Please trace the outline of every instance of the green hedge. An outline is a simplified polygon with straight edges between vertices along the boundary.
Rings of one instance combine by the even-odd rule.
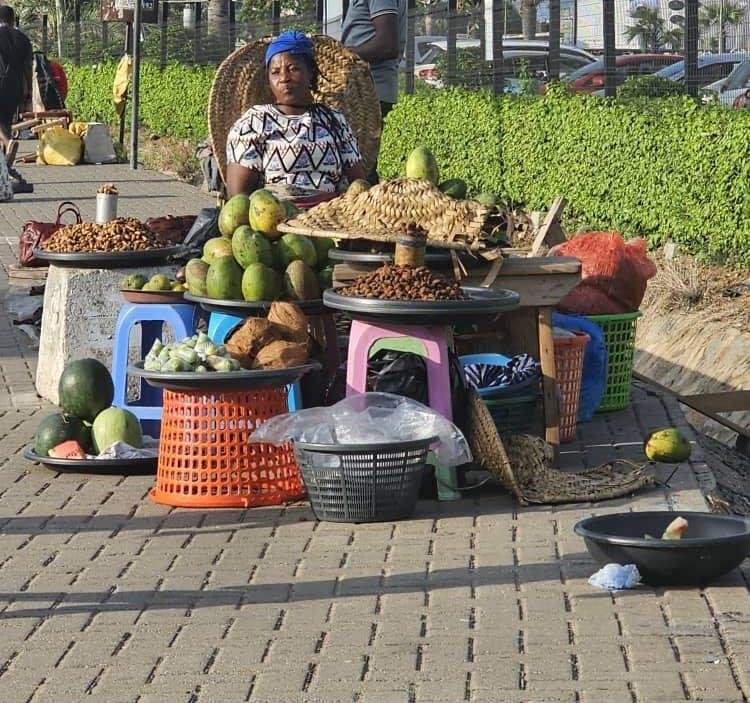
[[[140,95],[140,117],[142,124],[157,134],[183,138],[192,138],[197,142],[205,138],[207,131],[207,111],[208,99],[215,68],[211,66],[191,66],[175,63],[169,65],[162,71],[156,64],[143,62],[141,72]],[[87,121],[97,120],[114,125],[117,121],[112,102],[112,87],[117,64],[111,62],[89,66],[65,66],[69,82],[69,93],[67,103],[76,119]],[[130,105],[128,101],[127,116],[129,125]]]
[[[404,161],[413,145],[425,144],[435,152],[443,178],[463,178],[473,191],[490,190],[532,209],[545,208],[557,194],[566,196],[568,223],[592,229],[615,229],[629,236],[647,236],[652,246],[670,240],[714,260],[750,265],[750,111],[701,106],[687,98],[605,100],[584,95],[569,96],[557,87],[543,99],[519,96],[494,97],[486,93],[455,89],[401,99],[388,118],[381,149],[380,172],[388,178],[402,174]]]

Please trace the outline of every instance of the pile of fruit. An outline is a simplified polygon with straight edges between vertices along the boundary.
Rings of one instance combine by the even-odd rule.
[[[426,267],[420,267],[385,265],[370,273],[357,279],[355,283],[337,291],[340,295],[390,300],[432,301],[445,300],[464,300],[465,296],[457,282],[432,271]]]
[[[206,334],[202,332],[177,342],[164,345],[160,339],[155,340],[144,360],[144,370],[149,371],[170,373],[185,372],[207,373],[212,372],[226,372],[237,371],[241,369],[240,363],[230,356],[225,345],[215,345]]]
[[[34,452],[41,457],[83,459],[90,453],[100,454],[115,443],[122,442],[136,448],[144,446],[141,427],[137,417],[128,410],[111,406],[114,394],[113,381],[107,368],[98,360],[87,358],[74,361],[67,365],[60,378],[58,387],[60,411],[49,415],[39,424],[34,437]]]
[[[250,196],[238,195],[230,199],[221,210],[218,225],[222,236],[210,239],[204,245],[202,258],[188,261],[185,272],[187,288],[193,295],[225,300],[271,301],[283,298],[291,300],[313,300],[321,297],[321,289],[331,285],[332,268],[328,262],[328,251],[334,244],[333,239],[311,238],[293,234],[280,234],[277,224],[297,213],[296,208],[287,201],[280,201],[267,190],[258,190]]]
[[[294,367],[308,363],[310,339],[308,331],[309,325],[308,319],[298,306],[285,302],[273,302],[267,318],[249,318],[231,335],[226,344],[227,351],[246,369],[274,369]]]
[[[152,231],[135,218],[117,218],[104,224],[85,222],[65,226],[56,231],[42,246],[45,251],[59,253],[114,252],[145,250],[164,247],[170,244]]]
[[[149,278],[142,274],[132,274],[123,278],[121,282],[121,289],[126,290],[137,290],[147,292],[185,292],[187,289],[184,283],[184,276],[181,281],[179,272],[176,279],[171,279],[165,274],[156,274]]]

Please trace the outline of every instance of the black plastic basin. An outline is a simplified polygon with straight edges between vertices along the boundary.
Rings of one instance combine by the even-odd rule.
[[[743,518],[693,512],[647,511],[610,514],[580,520],[574,527],[576,534],[582,536],[591,555],[599,563],[635,564],[638,568],[643,582],[652,585],[703,585],[737,567],[750,552],[750,522]],[[645,539],[646,534],[659,538],[669,523],[679,516],[685,518],[689,525],[681,540]]]

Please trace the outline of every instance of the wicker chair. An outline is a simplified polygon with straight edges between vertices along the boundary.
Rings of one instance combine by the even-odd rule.
[[[374,166],[379,148],[381,128],[380,106],[374,84],[367,63],[345,48],[338,41],[326,36],[313,36],[314,54],[320,73],[318,90],[314,95],[315,100],[342,111],[357,139],[366,173]],[[267,78],[264,63],[266,47],[272,38],[265,38],[246,45],[229,55],[218,68],[211,89],[208,112],[210,138],[222,181],[226,179],[226,143],[228,134],[235,121],[252,105],[273,103],[273,98]]]

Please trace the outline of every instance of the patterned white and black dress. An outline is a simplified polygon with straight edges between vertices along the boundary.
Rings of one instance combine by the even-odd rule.
[[[302,115],[285,115],[272,105],[258,105],[250,108],[232,127],[227,139],[227,162],[238,164],[259,173],[263,184],[280,183],[329,192],[336,192],[346,187],[345,168],[356,165],[361,159],[356,139],[342,113],[326,106],[314,105]]]

